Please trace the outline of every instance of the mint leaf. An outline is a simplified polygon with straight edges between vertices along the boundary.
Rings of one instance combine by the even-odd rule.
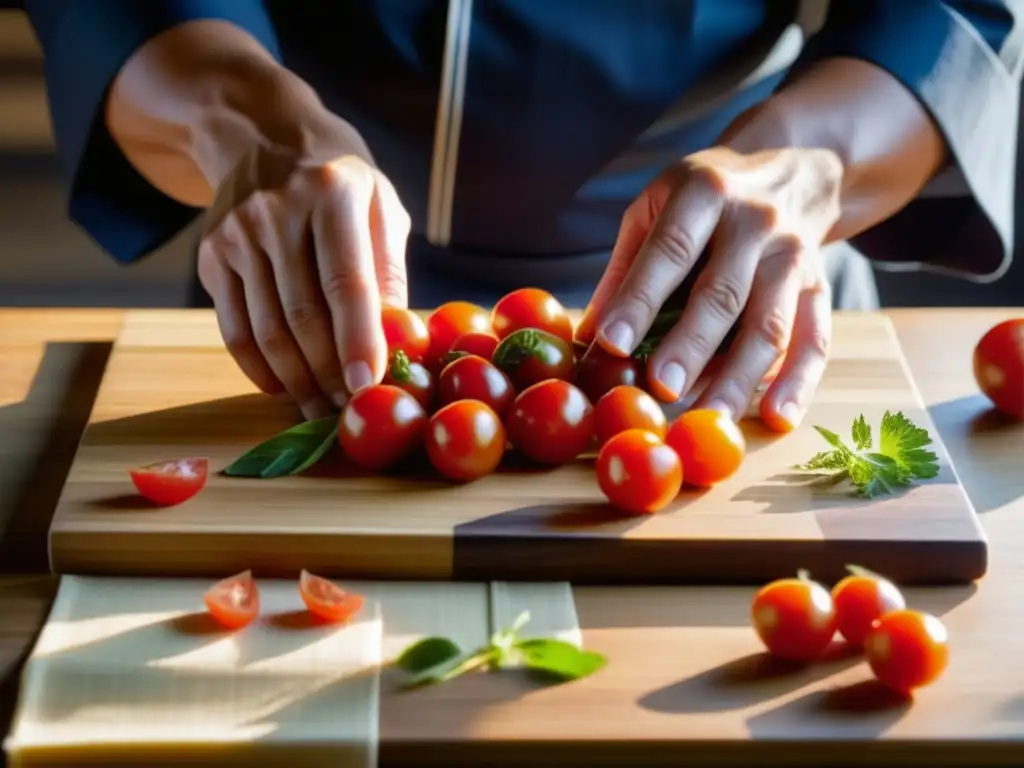
[[[543,639],[539,638],[520,641],[515,645],[523,663],[528,669],[565,680],[579,679],[594,673],[606,665],[606,658],[597,652],[583,650],[570,643],[556,639]]]
[[[307,470],[320,460],[337,441],[338,416],[333,415],[316,420],[307,421],[280,433],[249,450],[222,471],[226,476],[266,479],[298,474]]]
[[[804,471],[826,470],[833,471],[840,471],[844,472],[848,471],[849,450],[841,449],[836,449],[831,451],[826,451],[818,453],[807,462],[803,464],[794,465],[793,469]]]
[[[930,478],[936,476],[939,470],[937,454],[924,448],[932,443],[932,439],[926,430],[913,424],[900,412],[893,414],[888,411],[883,416],[880,433],[880,451],[894,459],[910,475],[917,478]]]
[[[852,439],[855,445],[855,449],[859,451],[868,450],[872,448],[872,438],[870,426],[866,422],[864,416],[860,415],[853,423],[851,431]]]
[[[442,637],[427,637],[413,644],[404,650],[394,663],[396,667],[410,674],[416,674],[450,661],[463,654],[462,649],[450,639]]]
[[[814,428],[825,438],[827,442],[833,446],[834,448],[846,450],[846,446],[842,441],[839,435],[823,427],[815,426]]]

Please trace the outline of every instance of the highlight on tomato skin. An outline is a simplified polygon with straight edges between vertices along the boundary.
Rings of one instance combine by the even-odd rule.
[[[906,608],[905,597],[892,581],[857,566],[847,566],[850,574],[838,582],[831,590],[836,610],[838,631],[849,644],[859,647],[863,645],[875,622],[886,614]]]
[[[361,389],[351,397],[341,411],[338,424],[338,441],[344,453],[354,465],[368,471],[380,471],[393,466],[406,458],[421,444],[428,418],[426,411],[417,399],[403,389],[392,385],[380,384]]]
[[[593,405],[575,385],[560,379],[549,379],[527,388],[518,394],[505,418],[508,440],[524,456],[539,464],[553,466],[569,463],[589,448],[594,438],[595,430]]]
[[[426,432],[425,445],[429,461],[442,476],[457,482],[469,482],[493,473],[499,466],[506,449],[507,437],[505,428],[499,415],[482,401],[466,399],[452,402],[439,409],[431,418]]]
[[[938,680],[948,668],[950,653],[948,631],[939,618],[927,613],[909,609],[904,609],[889,613],[877,620],[865,640],[865,654],[872,672],[880,683],[901,694],[909,695],[916,689],[930,685]]]
[[[158,506],[172,506],[183,503],[198,494],[206,484],[208,476],[208,459],[199,457],[186,458],[160,461],[134,468],[129,470],[129,476],[140,495]]]
[[[751,603],[751,621],[756,634],[769,652],[778,658],[798,662],[808,662],[820,657],[831,644],[837,628],[835,607],[830,591],[801,570],[796,577],[775,580],[759,589]]]
[[[209,613],[218,623],[228,629],[237,630],[250,624],[258,615],[260,608],[260,597],[258,588],[253,578],[251,570],[246,570],[217,582],[204,593],[203,599]]]
[[[636,514],[653,514],[665,508],[678,496],[683,480],[684,468],[677,454],[654,433],[644,429],[634,428],[616,433],[605,442],[598,453],[596,469],[600,489],[611,504],[619,509]]]
[[[309,611],[322,620],[334,623],[347,622],[363,607],[365,600],[363,596],[346,590],[325,578],[315,575],[304,569],[300,572],[299,587],[300,596]]]
[[[486,404],[496,412],[499,417],[503,417],[515,398],[516,392],[506,374],[484,358],[473,355],[467,355],[451,362],[442,370],[438,383],[438,402],[441,407],[459,400],[477,400]]]

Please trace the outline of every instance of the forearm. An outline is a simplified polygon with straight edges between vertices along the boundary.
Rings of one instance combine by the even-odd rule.
[[[844,166],[840,217],[828,235],[828,242],[850,238],[889,218],[912,200],[945,163],[948,152],[943,136],[920,102],[890,74],[871,64],[857,59],[835,58],[820,62],[767,101],[740,116],[721,137],[721,143],[743,153],[787,147],[810,147],[834,150]]]

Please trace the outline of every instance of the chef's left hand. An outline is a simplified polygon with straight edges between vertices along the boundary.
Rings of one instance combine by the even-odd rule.
[[[720,146],[689,156],[661,173],[626,211],[608,268],[581,323],[577,336],[585,342],[594,339],[612,354],[629,355],[643,338],[665,302],[708,248],[708,257],[677,324],[666,335],[648,361],[648,386],[658,398],[671,402],[685,395],[742,314],[735,342],[698,403],[740,417],[747,411],[763,378],[783,356],[783,366],[762,399],[761,413],[767,422],[783,430],[798,425],[821,378],[828,358],[831,333],[831,294],[819,248],[838,218],[843,166],[836,153],[813,149],[782,149],[744,155]]]

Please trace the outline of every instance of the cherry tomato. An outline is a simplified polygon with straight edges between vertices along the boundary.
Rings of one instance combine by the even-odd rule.
[[[729,417],[715,410],[705,409],[694,409],[683,413],[671,423],[665,440],[679,455],[683,463],[687,483],[699,487],[709,487],[730,477],[739,469],[745,456],[746,444],[742,431]]]
[[[500,340],[517,331],[530,328],[544,331],[559,338],[569,346],[573,343],[573,324],[562,304],[550,293],[541,289],[528,287],[513,291],[501,298],[493,308],[491,316],[491,325]]]
[[[595,405],[595,425],[598,442],[602,444],[618,433],[634,428],[643,429],[656,435],[663,442],[668,429],[668,421],[660,405],[646,392],[636,387],[620,385],[604,395]]]
[[[551,379],[559,379],[569,382],[574,378],[575,362],[571,346],[559,338],[546,332],[533,329],[522,329],[514,332],[501,341],[492,356],[492,362],[500,369],[506,373],[517,390],[521,391],[537,383]]]
[[[378,471],[394,465],[406,457],[421,443],[427,422],[427,413],[417,399],[399,387],[382,384],[359,390],[344,406],[339,419],[338,440],[344,452],[355,465],[370,471]]]
[[[779,579],[761,588],[754,597],[751,607],[751,617],[755,631],[770,653],[781,658],[797,661],[809,661],[821,655],[831,642],[836,632],[836,612],[832,597],[828,589],[802,572],[795,578]]]
[[[445,405],[432,416],[426,434],[426,450],[432,465],[444,476],[455,481],[470,481],[491,473],[498,467],[504,454],[506,445],[506,432],[499,416],[485,403],[474,400],[460,400]]]
[[[832,588],[832,595],[836,610],[838,631],[850,643],[856,646],[862,646],[874,622],[886,614],[906,607],[905,600],[900,590],[889,580],[860,568],[849,567],[851,574],[840,581]]]
[[[864,648],[869,665],[876,678],[886,686],[901,693],[908,694],[914,689],[926,686],[934,682],[945,672],[949,659],[948,632],[943,623],[935,616],[917,611],[904,609],[887,614],[876,621],[865,641]]]
[[[450,352],[462,352],[478,356],[490,361],[499,342],[498,338],[490,333],[473,331],[460,336],[452,345]]]
[[[593,406],[582,392],[572,384],[558,379],[550,379],[533,385],[518,394],[506,418],[506,424],[509,440],[521,453],[538,463],[552,465],[563,464],[573,460],[587,449],[594,437],[595,423]]]
[[[259,614],[260,600],[259,592],[250,569],[217,582],[204,595],[204,602],[211,616],[221,625],[230,629],[237,629],[247,625]]]
[[[436,388],[433,376],[425,366],[418,362],[413,361],[401,350],[397,350],[390,360],[388,368],[382,383],[400,388],[412,395],[428,412],[432,409]]]
[[[458,338],[468,333],[477,332],[485,333],[491,331],[490,313],[478,305],[463,301],[450,301],[436,308],[429,316],[426,323],[431,342],[430,350],[428,354],[432,365],[441,360]]]
[[[161,506],[170,506],[182,503],[196,495],[205,485],[208,475],[208,460],[204,458],[187,458],[183,459],[160,461],[129,470],[129,474],[138,492],[149,501]]]
[[[582,356],[576,366],[574,382],[588,397],[594,403],[614,388],[623,385],[641,388],[645,381],[643,364],[634,357],[620,357],[609,353],[597,344],[593,344]]]
[[[460,400],[472,399],[485,403],[501,417],[506,413],[516,394],[507,376],[493,364],[482,358],[474,355],[467,355],[448,364],[441,373],[438,384],[439,404],[444,405]]]
[[[422,362],[430,350],[431,341],[427,326],[419,315],[405,308],[391,307],[385,307],[382,311],[382,326],[388,347],[388,358],[392,358],[396,351],[402,351],[411,361]]]
[[[361,595],[347,591],[327,579],[314,575],[303,569],[300,574],[299,591],[303,601],[309,611],[320,618],[330,622],[346,622],[361,609],[365,601]]]
[[[973,358],[974,375],[980,389],[992,402],[997,409],[1018,419],[1024,419],[1024,318],[1016,318],[999,323],[986,332],[975,347]]]
[[[678,455],[655,434],[643,429],[628,429],[612,436],[602,447],[597,457],[596,468],[599,486],[610,503],[620,509],[637,514],[652,514],[666,507],[679,493],[683,478],[683,467]]]

